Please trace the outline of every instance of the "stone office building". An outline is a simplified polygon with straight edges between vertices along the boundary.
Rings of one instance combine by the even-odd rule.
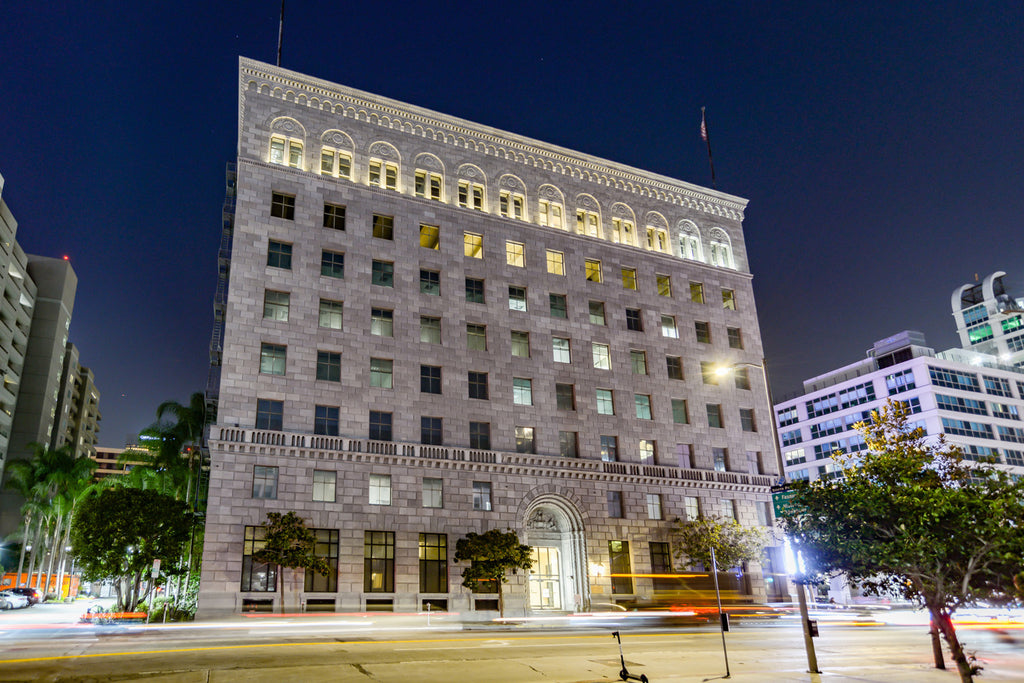
[[[210,430],[211,474],[199,614],[270,607],[278,598],[275,570],[254,561],[267,511],[297,511],[318,534],[318,550],[333,568],[328,577],[284,571],[286,609],[353,611],[444,609],[485,616],[497,605],[496,595],[467,592],[453,558],[456,541],[468,532],[513,528],[534,550],[535,568],[504,587],[507,614],[584,609],[592,604],[649,599],[658,574],[670,573],[669,521],[703,514],[734,517],[745,525],[770,525],[769,485],[779,476],[760,362],[762,350],[742,229],[744,199],[250,60],[240,60],[237,173],[223,254],[227,293],[214,351],[220,379],[217,423]],[[756,562],[747,568],[744,591],[763,601],[782,588]],[[713,369],[732,365],[732,375],[720,380]]]

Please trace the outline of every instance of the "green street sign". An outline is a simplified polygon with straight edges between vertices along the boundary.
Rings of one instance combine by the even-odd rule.
[[[796,492],[790,489],[785,489],[772,492],[773,507],[775,518],[779,518],[788,514],[794,507],[792,500]]]

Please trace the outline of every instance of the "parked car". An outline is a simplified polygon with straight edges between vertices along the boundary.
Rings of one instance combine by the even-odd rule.
[[[10,590],[0,591],[0,609],[12,609],[27,608],[29,604],[28,598]]]
[[[44,597],[42,593],[38,589],[29,587],[16,587],[8,589],[10,591],[25,596],[29,602],[29,606],[37,604],[43,601]]]

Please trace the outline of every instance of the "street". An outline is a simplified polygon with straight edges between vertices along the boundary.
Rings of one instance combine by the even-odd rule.
[[[428,627],[424,616],[372,615],[235,617],[228,620],[193,624],[100,626],[73,623],[87,605],[40,605],[25,611],[0,613],[0,681],[101,681],[144,680],[166,683],[214,682],[279,683],[322,680],[399,682],[488,681],[499,683],[526,681],[616,681],[621,667],[612,625],[574,628],[527,625],[463,628],[454,617],[434,617]],[[932,667],[927,629],[920,626],[856,626],[849,620],[821,621],[821,636],[815,640],[822,676],[808,674],[797,620],[785,619],[770,623],[738,624],[726,637],[732,679],[747,681],[958,681],[954,667],[939,672]],[[622,646],[629,673],[646,675],[650,681],[704,681],[725,675],[721,638],[716,629],[706,627],[622,629]],[[994,629],[984,625],[960,627],[968,651],[978,651],[985,681],[1022,681],[1024,632],[1019,625]]]

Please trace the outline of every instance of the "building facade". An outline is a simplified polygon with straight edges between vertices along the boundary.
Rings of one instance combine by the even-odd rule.
[[[55,416],[55,426],[49,447],[55,449],[71,443],[76,457],[94,457],[96,453],[101,415],[99,411],[99,394],[92,371],[79,363],[79,353],[77,347],[69,341],[66,346],[59,398]]]
[[[1007,291],[1005,282],[1006,272],[998,271],[991,274],[979,283],[962,285],[954,291],[951,298],[951,306],[962,348],[997,357],[1002,364],[1017,367],[1024,367],[1024,298],[1019,298]]]
[[[209,432],[211,467],[199,614],[267,608],[278,599],[275,571],[254,561],[267,512],[297,511],[316,531],[319,552],[333,568],[329,576],[285,574],[287,607],[346,611],[445,609],[489,615],[497,596],[462,589],[453,549],[465,533],[509,528],[534,549],[535,568],[505,588],[506,613],[585,609],[594,603],[642,601],[654,592],[654,575],[671,572],[670,520],[708,514],[735,518],[745,525],[770,525],[769,486],[778,476],[761,365],[762,349],[742,228],[746,200],[243,58],[239,70],[238,159],[230,190],[222,331],[216,329],[210,355],[218,362],[217,420]],[[747,568],[744,591],[760,601],[784,589],[756,562]],[[721,380],[713,370],[733,365],[733,375]]]

